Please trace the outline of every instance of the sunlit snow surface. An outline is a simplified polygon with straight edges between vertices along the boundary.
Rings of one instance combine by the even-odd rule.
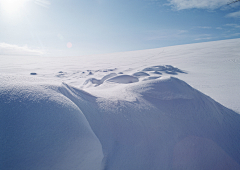
[[[92,56],[68,57],[5,56],[1,56],[0,61],[0,128],[1,153],[0,162],[0,169],[90,169],[102,169],[106,170],[129,169],[133,170],[160,169],[240,169],[240,108],[239,104],[240,98],[239,92],[240,82],[240,39],[185,45],[148,50]]]

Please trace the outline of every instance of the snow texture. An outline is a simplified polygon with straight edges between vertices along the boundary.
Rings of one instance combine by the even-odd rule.
[[[106,81],[110,82],[119,83],[123,84],[134,83],[139,81],[137,77],[132,76],[128,75],[119,75],[121,76],[117,76],[112,78]]]
[[[240,120],[238,99],[240,80],[233,74],[239,73],[239,47],[234,44],[240,40],[232,40],[188,45],[133,52],[106,55],[100,60],[94,60],[90,57],[92,62],[86,58],[77,58],[67,59],[73,64],[59,63],[42,57],[34,66],[34,59],[15,61],[13,56],[1,61],[0,88],[0,169],[9,170],[40,170],[44,169],[59,170],[63,169],[76,170],[121,170],[125,169],[138,170],[178,170],[229,169],[233,170],[240,169]],[[227,108],[211,98],[209,94],[226,103],[231,109]],[[226,58],[222,57],[227,54],[232,56]],[[199,89],[204,90],[204,95]],[[163,65],[160,61],[169,65]],[[230,92],[235,89],[235,93]],[[89,61],[89,65],[85,66]]]
[[[68,169],[75,170],[82,169],[87,170],[91,169],[96,170],[100,169],[103,156],[101,143],[99,141],[92,130],[87,120],[80,109],[68,98],[63,95],[60,91],[66,91],[65,86],[61,86],[23,77],[1,76],[0,95],[0,106],[1,110],[0,119],[0,149],[1,153],[0,162],[0,169],[6,170],[29,169],[35,170],[39,169],[63,170]]]
[[[239,169],[240,157],[240,133],[240,115],[226,108],[182,81],[174,77],[131,83],[127,86],[121,87],[114,90],[126,89],[125,93],[135,96],[135,100],[131,102],[116,98],[115,100],[94,96],[80,89],[64,84],[50,84],[34,79],[2,76],[1,93],[1,153],[1,169],[102,169],[106,170],[135,169],[219,169],[219,167],[226,167],[226,169]],[[129,82],[129,76],[123,75],[119,80],[117,75],[113,80],[118,83]]]

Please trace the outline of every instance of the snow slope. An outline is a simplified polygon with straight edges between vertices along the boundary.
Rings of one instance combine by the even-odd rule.
[[[127,52],[89,56],[67,57],[63,57],[19,56],[0,56],[0,74],[7,74],[42,77],[66,83],[77,87],[81,87],[87,79],[94,78],[99,80],[110,73],[122,73],[130,75],[152,66],[165,65],[172,65],[186,72],[188,74],[178,74],[177,77],[191,85],[191,86],[208,95],[225,106],[234,110],[240,113],[240,108],[239,104],[240,98],[239,92],[240,80],[239,76],[240,72],[239,66],[240,62],[240,47],[239,49],[240,39],[234,39],[230,40],[227,40],[211,42],[174,46],[147,50]],[[38,75],[30,75],[30,73],[35,73]],[[154,74],[151,76],[159,76],[158,74]]]
[[[117,84],[106,85],[107,88],[101,88],[106,93],[112,88],[111,95],[104,98],[98,98],[88,95],[88,102],[83,102],[87,98],[84,92],[77,89],[69,87],[76,96],[75,102],[82,110],[102,144],[104,153],[104,169],[222,169],[239,169],[240,157],[240,149],[239,144],[240,140],[239,129],[240,115],[233,111],[226,108],[213,100],[209,97],[194,89],[184,82],[176,78],[163,78],[158,80],[144,81],[136,83],[130,83],[119,88],[119,82],[114,82]],[[109,87],[117,85],[117,88]]]
[[[78,169],[118,170],[123,169],[139,170],[152,169],[171,169],[176,170],[185,169],[240,169],[240,126],[239,103],[238,105],[240,78],[236,75],[240,72],[238,63],[240,51],[236,43],[239,44],[240,39],[187,45],[132,52],[66,59],[60,58],[56,64],[56,58],[32,58],[28,60],[17,62],[21,57],[0,58],[5,64],[1,63],[0,88],[0,134],[1,146],[0,169],[69,169],[73,170]],[[212,99],[208,95],[226,103],[226,107]],[[203,89],[204,94],[196,89]]]
[[[10,77],[0,77],[3,82],[1,86],[1,148],[2,152],[1,169],[119,169],[198,169],[240,169],[240,133],[240,115],[233,111],[226,108],[182,81],[174,77],[124,84],[118,87],[120,81],[109,81],[110,85],[118,88],[108,87],[100,90],[106,93],[112,88],[111,95],[105,98],[94,96],[80,89],[67,85],[47,84],[38,80]]]
[[[0,119],[0,149],[1,153],[0,162],[0,169],[5,170],[12,170],[16,169],[28,170],[26,169],[37,170],[49,169],[56,170],[61,170],[69,169],[74,170],[83,169],[87,170],[92,169],[96,170],[100,169],[103,156],[102,147],[98,139],[92,130],[87,120],[80,109],[69,99],[60,93],[60,91],[64,90],[64,87],[57,84],[42,82],[42,80],[31,79],[23,77],[1,76],[0,95],[0,106],[1,110]]]

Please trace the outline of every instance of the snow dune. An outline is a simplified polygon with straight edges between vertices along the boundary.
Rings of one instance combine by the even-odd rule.
[[[0,144],[1,142],[0,149],[1,153],[0,162],[0,169],[5,170],[27,170],[25,169],[38,170],[48,169],[57,170],[64,170],[69,169],[73,170],[82,169],[87,170],[91,169],[96,170],[100,169],[103,156],[102,147],[99,141],[81,110],[68,98],[63,95],[60,91],[64,91],[64,86],[59,86],[56,82],[56,84],[44,82],[41,80],[25,78],[26,77],[0,76],[1,81],[0,90]]]
[[[84,90],[64,83],[50,82],[46,79],[11,76],[7,75],[1,76],[0,93],[0,99],[1,117],[0,121],[1,159],[0,169],[49,169],[53,170],[64,169],[76,170],[80,169],[113,170],[132,169],[130,170],[163,169],[190,169],[240,169],[240,125],[240,115],[233,111],[223,106],[176,77],[161,77],[144,81],[147,75],[142,73],[139,78],[132,75],[113,75],[100,79],[100,84],[94,83],[97,81],[87,81],[99,86],[89,86]],[[147,69],[146,71],[161,71]]]

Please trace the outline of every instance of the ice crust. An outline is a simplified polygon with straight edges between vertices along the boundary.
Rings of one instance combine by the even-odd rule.
[[[1,116],[0,123],[1,129],[0,134],[1,146],[0,169],[49,169],[53,170],[64,169],[118,170],[127,169],[135,170],[176,169],[240,169],[240,133],[240,116],[235,112],[223,106],[176,77],[152,79],[147,81],[134,81],[136,77],[128,75],[121,75],[105,77],[103,82],[100,86],[89,88],[107,93],[111,93],[111,97],[106,97],[77,88],[65,83],[51,82],[45,79],[14,76],[0,76],[1,81],[0,88],[0,100]],[[132,96],[135,100],[127,100],[119,95]]]

